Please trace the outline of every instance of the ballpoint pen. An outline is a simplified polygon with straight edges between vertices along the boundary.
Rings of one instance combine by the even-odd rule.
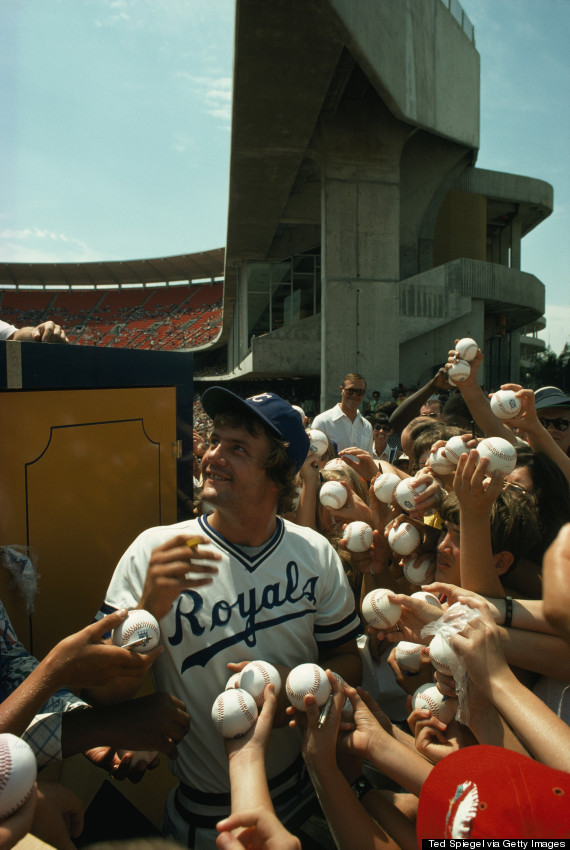
[[[332,690],[326,702],[323,707],[319,716],[318,724],[318,728],[322,727],[330,711],[332,705],[333,695]]]

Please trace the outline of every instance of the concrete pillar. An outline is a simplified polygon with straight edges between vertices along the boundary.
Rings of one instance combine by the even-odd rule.
[[[512,269],[521,270],[521,218],[518,216],[511,221],[511,260],[510,265]]]
[[[374,92],[370,91],[364,98],[343,102],[342,108],[332,116],[322,116],[313,141],[321,167],[322,204],[321,377],[321,409],[328,408],[338,400],[338,383],[347,372],[356,371],[364,375],[369,387],[379,388],[383,397],[389,397],[390,387],[397,383],[399,370],[399,279],[400,180],[399,165],[402,147],[412,128],[395,119]]]

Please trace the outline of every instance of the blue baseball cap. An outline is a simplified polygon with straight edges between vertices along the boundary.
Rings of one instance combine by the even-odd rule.
[[[296,471],[300,469],[307,457],[309,450],[310,442],[298,412],[293,407],[290,403],[273,393],[265,392],[243,399],[229,390],[219,386],[215,386],[206,390],[201,398],[202,407],[208,416],[213,419],[218,413],[223,413],[233,409],[246,410],[252,413],[275,434],[287,443],[287,453]]]

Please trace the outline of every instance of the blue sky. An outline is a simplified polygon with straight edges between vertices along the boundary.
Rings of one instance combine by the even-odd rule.
[[[3,81],[0,206],[0,259],[24,262],[129,259],[200,251],[225,245],[229,164],[234,0],[2,0],[0,7],[0,69]],[[545,283],[548,327],[542,335],[558,354],[570,330],[570,183],[569,178],[570,0],[463,0],[462,5],[475,27],[475,41],[481,57],[481,142],[477,166],[541,178],[555,186],[555,213],[522,241],[522,267]]]

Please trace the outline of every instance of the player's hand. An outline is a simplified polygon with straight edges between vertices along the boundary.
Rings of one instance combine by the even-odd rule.
[[[209,544],[208,540],[198,535],[191,536],[181,534],[176,536],[152,551],[139,606],[153,614],[159,622],[168,612],[174,601],[182,591],[198,588],[211,584],[218,571],[216,564],[222,556],[209,545],[201,549],[200,544]],[[195,540],[199,540],[198,544],[190,546]]]
[[[79,688],[94,688],[104,685],[117,678],[143,678],[157,656],[164,650],[161,646],[146,654],[138,653],[103,642],[104,635],[115,628],[126,619],[128,612],[123,609],[109,615],[60,641],[48,654],[42,663],[57,687]]]
[[[265,850],[302,850],[300,841],[286,830],[274,813],[262,808],[258,808],[235,813],[215,824],[219,834],[216,840],[218,850]],[[236,836],[231,832],[237,832]]]

